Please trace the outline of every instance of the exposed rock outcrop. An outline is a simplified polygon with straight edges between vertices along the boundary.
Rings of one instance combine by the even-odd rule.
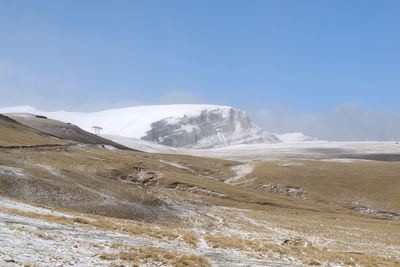
[[[275,143],[280,141],[277,137],[269,133],[252,123],[247,114],[243,111],[232,108],[226,109],[203,110],[198,116],[184,116],[179,118],[175,117],[166,118],[152,123],[151,128],[142,139],[173,147],[207,148],[230,145],[239,144],[268,143]]]

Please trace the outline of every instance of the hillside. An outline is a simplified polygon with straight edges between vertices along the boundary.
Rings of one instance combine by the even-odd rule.
[[[128,148],[122,145],[102,137],[83,130],[75,125],[72,124],[50,119],[45,117],[27,113],[21,114],[8,114],[9,117],[18,122],[33,129],[35,129],[43,133],[59,138],[86,144],[91,144],[106,145],[125,150],[131,150],[131,148]]]
[[[35,129],[26,126],[21,124],[14,120],[6,116],[0,114],[0,146],[3,147],[29,146],[52,145],[66,145],[71,144],[71,142],[55,138]]]

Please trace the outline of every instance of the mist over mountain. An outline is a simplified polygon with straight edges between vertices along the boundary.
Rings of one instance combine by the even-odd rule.
[[[254,122],[263,127],[268,127],[268,130],[274,133],[301,132],[309,136],[315,137],[322,140],[339,141],[389,141],[400,140],[400,113],[394,110],[375,110],[364,107],[360,104],[345,104],[318,113],[301,111],[288,107],[272,107],[268,109],[251,110],[249,113]]]

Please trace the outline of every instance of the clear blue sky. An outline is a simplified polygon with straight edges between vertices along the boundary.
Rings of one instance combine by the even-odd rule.
[[[81,106],[88,103],[155,103],[171,92],[177,91],[195,95],[212,103],[231,105],[247,110],[275,105],[284,105],[310,112],[317,112],[343,104],[358,103],[369,109],[389,109],[399,111],[400,85],[400,1],[380,0],[321,0],[203,1],[186,0],[132,1],[27,1],[1,0],[0,5],[0,65],[3,69],[0,91],[29,96],[32,105],[43,105],[46,101],[59,104],[61,108]],[[3,99],[0,105],[17,104],[18,100],[10,98],[9,103]],[[29,100],[25,99],[21,104],[28,104]]]

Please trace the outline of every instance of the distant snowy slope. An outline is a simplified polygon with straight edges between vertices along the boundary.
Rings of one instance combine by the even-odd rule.
[[[87,131],[93,131],[92,126],[98,126],[103,128],[102,134],[116,135],[133,138],[140,138],[144,140],[156,142],[160,144],[176,147],[209,148],[213,147],[240,144],[267,143],[275,143],[281,141],[275,136],[265,131],[250,121],[247,114],[243,111],[227,106],[207,105],[156,105],[152,106],[139,106],[108,110],[90,113],[67,112],[65,111],[45,112],[29,106],[24,106],[5,108],[0,108],[0,113],[13,113],[17,112],[30,113],[41,115],[54,119],[75,124]]]
[[[300,132],[294,132],[292,133],[280,134],[276,134],[277,137],[283,142],[296,142],[315,141],[319,139],[307,136]]]

